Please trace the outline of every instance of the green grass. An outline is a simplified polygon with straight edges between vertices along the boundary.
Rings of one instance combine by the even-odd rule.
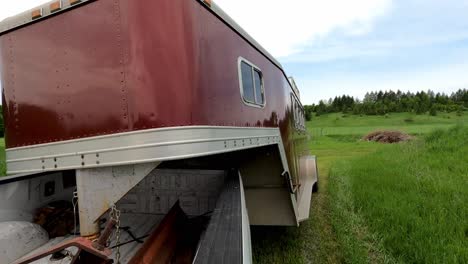
[[[386,146],[371,154],[337,163],[331,170],[329,190],[331,199],[332,223],[336,230],[337,238],[347,263],[381,263],[385,262],[412,263],[468,263],[468,127],[459,126],[446,131],[439,130],[418,140],[409,143]]]
[[[344,170],[351,164],[350,160],[371,155],[376,152],[384,152],[392,146],[369,142],[361,141],[362,136],[372,131],[381,129],[400,130],[413,134],[418,138],[435,130],[440,129],[447,130],[459,124],[468,124],[467,114],[461,117],[454,114],[440,114],[436,117],[425,115],[413,115],[405,113],[402,114],[391,114],[387,117],[381,116],[363,116],[332,114],[314,117],[312,121],[307,123],[308,129],[312,136],[310,143],[311,154],[317,155],[320,178],[320,188],[318,193],[313,195],[311,213],[311,217],[298,228],[252,228],[254,263],[390,263],[400,261],[388,251],[380,237],[369,231],[366,220],[362,215],[349,209],[353,208],[352,188],[343,188],[349,185],[349,181],[337,186],[335,180],[329,185],[329,175],[331,168],[335,174],[337,170]],[[401,238],[406,236],[402,233]]]
[[[345,114],[332,114],[315,117],[312,121],[307,124],[309,132],[316,136],[331,135],[364,135],[375,130],[397,130],[406,132],[412,134],[425,134],[439,128],[444,129],[450,128],[457,124],[468,123],[468,115],[458,116],[454,113],[442,113],[437,116],[422,115],[418,115],[406,113],[393,113],[386,116],[361,116]]]

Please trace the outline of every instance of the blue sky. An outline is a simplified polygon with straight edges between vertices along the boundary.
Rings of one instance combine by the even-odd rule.
[[[431,89],[437,91],[449,93],[460,88],[468,88],[468,0],[355,0],[351,1],[339,0],[235,0],[213,0],[218,4],[280,61],[288,74],[294,76],[301,91],[303,103],[309,104],[338,95],[347,94],[362,98],[367,91],[396,89],[414,91]],[[44,0],[23,0],[21,1],[0,1],[0,20],[48,1]]]
[[[341,24],[333,25],[318,34],[311,34],[304,40],[295,44],[293,52],[274,51],[275,47],[271,48],[288,73],[294,76],[301,90],[303,103],[310,104],[336,95],[347,94],[362,98],[367,91],[396,89],[416,91],[429,89],[449,93],[460,88],[468,88],[468,0],[395,0],[393,1],[382,1],[376,5],[369,1],[357,1],[355,8],[346,9],[348,13],[364,11]],[[230,0],[219,0],[221,6],[226,5],[227,12],[240,21],[241,25],[255,37],[260,37],[261,44],[269,48],[269,42],[280,36],[273,31],[269,34],[276,34],[273,38],[263,37],[257,30],[258,26],[250,28],[249,20],[241,17],[233,7],[224,3]],[[322,8],[320,1],[309,0],[308,2],[297,1],[301,8],[311,10],[315,8],[324,9],[332,14],[333,8]],[[294,3],[289,7],[284,7],[286,12],[294,14]],[[311,18],[308,23],[321,23],[321,20]],[[308,26],[300,26],[302,30],[308,31]],[[336,2],[334,8],[340,8],[340,3]],[[288,5],[296,1],[288,1]]]

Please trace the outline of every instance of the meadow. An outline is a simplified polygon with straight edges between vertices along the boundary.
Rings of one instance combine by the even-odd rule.
[[[337,162],[332,166],[329,176],[329,184],[331,219],[345,263],[468,263],[468,127],[458,126],[447,130],[437,130],[411,142],[384,147],[371,154]]]
[[[428,199],[438,192],[451,193],[449,189],[443,189],[445,171],[454,169],[449,165],[456,162],[457,174],[449,175],[459,181],[447,181],[454,185],[462,186],[463,181],[468,182],[465,161],[460,153],[452,155],[446,151],[439,150],[430,152],[424,157],[419,155],[426,152],[426,138],[437,130],[447,131],[455,127],[468,125],[468,118],[466,113],[462,116],[444,113],[437,116],[417,115],[408,113],[390,114],[386,116],[365,116],[342,114],[321,115],[306,124],[312,137],[310,144],[311,153],[317,155],[320,178],[319,192],[312,197],[311,218],[298,228],[252,228],[254,263],[438,263],[464,263],[459,261],[463,256],[460,247],[466,246],[460,236],[465,234],[459,232],[458,242],[447,247],[458,247],[452,251],[445,251],[444,245],[450,238],[451,232],[444,239],[421,227],[433,224],[435,229],[445,226],[457,226],[459,231],[468,227],[466,211],[457,211],[460,207],[460,203],[454,207],[449,200],[454,197],[441,195],[435,200]],[[362,141],[363,136],[375,130],[397,130],[409,133],[416,138],[411,142],[391,145]],[[408,180],[401,183],[409,184],[414,190],[411,197],[419,197],[418,201],[406,196],[400,196],[402,191],[398,184],[402,177]],[[410,227],[420,231],[408,233],[407,225],[417,218],[433,219],[433,221]],[[437,244],[440,248],[426,257],[419,251],[413,251],[412,247],[433,249]],[[427,176],[427,180],[436,178],[432,186],[425,186],[423,182],[414,182],[428,172],[434,173]],[[468,204],[468,188],[464,188],[457,198],[462,203]],[[458,134],[458,144],[466,154],[467,142],[459,140],[467,135]],[[419,205],[423,206],[418,213],[424,211],[427,215],[415,216],[412,210]],[[459,212],[453,217],[440,217],[439,212]],[[398,175],[391,181],[380,181],[386,175]],[[439,171],[433,168],[432,160],[438,160]],[[431,201],[445,200],[445,201],[431,207]],[[391,228],[386,228],[388,221],[396,221]],[[397,200],[385,201],[382,196],[395,198]],[[419,170],[407,170],[408,166],[413,165]],[[453,156],[450,164],[444,156]],[[394,159],[393,163],[386,163],[386,159]],[[449,138],[454,135],[438,135]],[[386,214],[382,213],[383,208],[387,208]],[[408,203],[407,207],[399,206]],[[407,155],[401,155],[404,150]]]

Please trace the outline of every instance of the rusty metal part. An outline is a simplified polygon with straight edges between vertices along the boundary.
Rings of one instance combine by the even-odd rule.
[[[101,251],[95,249],[93,246],[91,241],[85,238],[79,237],[65,242],[55,246],[43,252],[39,253],[27,258],[18,260],[13,264],[25,264],[34,262],[43,258],[71,247],[75,247],[78,248],[78,251],[73,257],[71,264],[109,264],[114,262],[109,257],[112,253],[108,248]]]
[[[105,229],[104,230],[98,240],[94,241],[92,244],[92,246],[96,249],[100,251],[103,251],[106,247],[107,242],[112,233],[113,229],[114,228],[116,224],[116,220],[112,218],[110,218],[106,225]]]
[[[100,233],[99,232],[88,236],[81,236],[84,238],[90,241],[93,241],[99,238],[100,237]]]
[[[157,228],[146,241],[142,247],[130,261],[129,264],[143,264],[170,263],[177,249],[177,242],[179,237],[183,235],[180,228],[181,222],[185,221],[187,217],[180,207],[179,202],[177,202],[172,208]]]

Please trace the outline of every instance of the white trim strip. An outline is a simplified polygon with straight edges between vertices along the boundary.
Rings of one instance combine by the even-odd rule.
[[[279,128],[255,128],[194,126],[192,127],[181,127],[154,129],[59,142],[11,149],[6,150],[8,174],[25,173],[113,166],[182,159],[223,153],[276,144],[283,148]]]
[[[1,35],[8,31],[13,30],[19,27],[45,19],[53,15],[60,13],[65,12],[72,8],[85,4],[91,1],[97,1],[95,0],[82,0],[72,5],[69,0],[52,0],[48,2],[34,8],[10,17],[0,21],[0,35]],[[41,17],[32,18],[32,12],[36,10],[41,10]],[[60,9],[54,10],[51,9],[51,4],[59,1]]]

